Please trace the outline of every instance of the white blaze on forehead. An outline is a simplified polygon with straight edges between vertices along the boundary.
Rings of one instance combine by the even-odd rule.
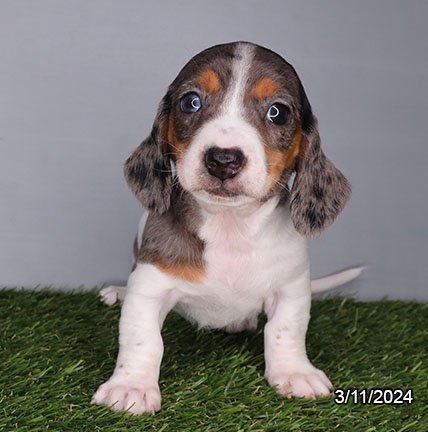
[[[227,93],[225,97],[221,111],[219,116],[225,116],[223,115],[242,117],[244,94],[250,68],[254,54],[254,48],[252,45],[244,44],[238,44],[235,51],[235,56],[237,57],[234,61],[232,67],[232,76],[230,85]]]
[[[224,199],[228,207],[248,205],[266,194],[266,181],[267,177],[266,158],[263,141],[258,130],[245,116],[244,98],[254,54],[255,47],[245,43],[241,43],[236,46],[235,53],[235,58],[232,63],[231,80],[222,104],[216,116],[204,122],[193,138],[191,144],[185,152],[182,162],[176,166],[181,185],[187,190],[193,193],[195,197],[205,202],[211,201],[214,206],[220,207],[219,198],[209,196],[204,185],[214,183],[204,164],[205,153],[209,147],[230,148],[239,148],[244,154],[246,162],[242,170],[236,177],[229,179],[227,187],[231,190],[235,189],[239,191],[239,196],[233,199]]]

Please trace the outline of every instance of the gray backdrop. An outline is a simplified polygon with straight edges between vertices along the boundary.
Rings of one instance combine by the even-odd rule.
[[[64,289],[126,280],[130,267],[132,243],[142,208],[128,190],[122,175],[123,161],[149,132],[156,107],[168,84],[191,56],[210,45],[236,40],[248,40],[269,47],[287,58],[298,70],[319,121],[325,152],[353,183],[353,198],[335,224],[310,244],[314,277],[356,264],[370,265],[364,275],[341,291],[354,292],[362,299],[394,298],[427,300],[428,213],[427,209],[428,39],[428,2],[418,1],[366,0],[290,1],[170,1],[42,0],[36,1],[4,0],[0,2],[0,282],[1,286],[52,286]]]

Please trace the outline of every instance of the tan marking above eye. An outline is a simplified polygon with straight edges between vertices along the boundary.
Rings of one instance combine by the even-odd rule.
[[[154,262],[153,264],[161,271],[175,277],[186,280],[186,281],[194,283],[202,283],[205,275],[205,272],[203,268],[195,267],[188,265],[177,266],[173,267],[161,262]]]
[[[220,90],[222,86],[218,74],[212,69],[206,69],[197,77],[197,81],[200,87],[204,90],[209,93],[214,93]]]
[[[251,92],[257,99],[262,100],[267,99],[275,95],[278,91],[278,87],[274,82],[273,80],[267,77],[265,77],[258,81],[258,82],[253,88]]]

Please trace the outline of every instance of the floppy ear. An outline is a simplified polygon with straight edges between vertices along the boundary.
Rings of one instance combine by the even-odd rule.
[[[330,225],[342,210],[351,195],[351,186],[344,176],[325,155],[321,148],[320,136],[318,131],[317,120],[313,114],[303,88],[301,86],[301,109],[300,113],[304,144],[304,153],[300,155],[296,169],[296,175],[292,189],[290,203],[292,221],[297,231],[303,235],[317,235]]]
[[[170,207],[171,190],[173,181],[168,154],[168,146],[166,141],[168,133],[168,119],[171,108],[171,94],[168,92],[161,101],[152,128],[150,135],[143,141],[126,161],[124,167],[124,174],[129,187],[137,198],[148,210],[163,213]]]

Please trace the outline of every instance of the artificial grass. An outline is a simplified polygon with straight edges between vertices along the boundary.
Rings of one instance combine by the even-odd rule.
[[[360,389],[378,387],[413,389],[414,402],[410,405],[335,405],[332,396],[318,400],[284,399],[268,386],[263,377],[263,318],[257,331],[231,335],[220,332],[197,331],[173,312],[167,318],[163,332],[165,351],[161,371],[160,386],[163,399],[162,410],[155,415],[147,414],[138,417],[112,412],[106,407],[90,405],[91,396],[100,384],[108,379],[113,369],[118,348],[118,332],[119,306],[107,307],[100,302],[96,293],[65,293],[46,291],[37,292],[2,290],[0,296],[1,355],[0,360],[0,431],[7,431],[178,431],[398,431],[428,431],[428,304],[387,301],[364,303],[345,298],[334,298],[313,301],[312,316],[307,337],[308,355],[315,365],[325,371],[336,387]]]

